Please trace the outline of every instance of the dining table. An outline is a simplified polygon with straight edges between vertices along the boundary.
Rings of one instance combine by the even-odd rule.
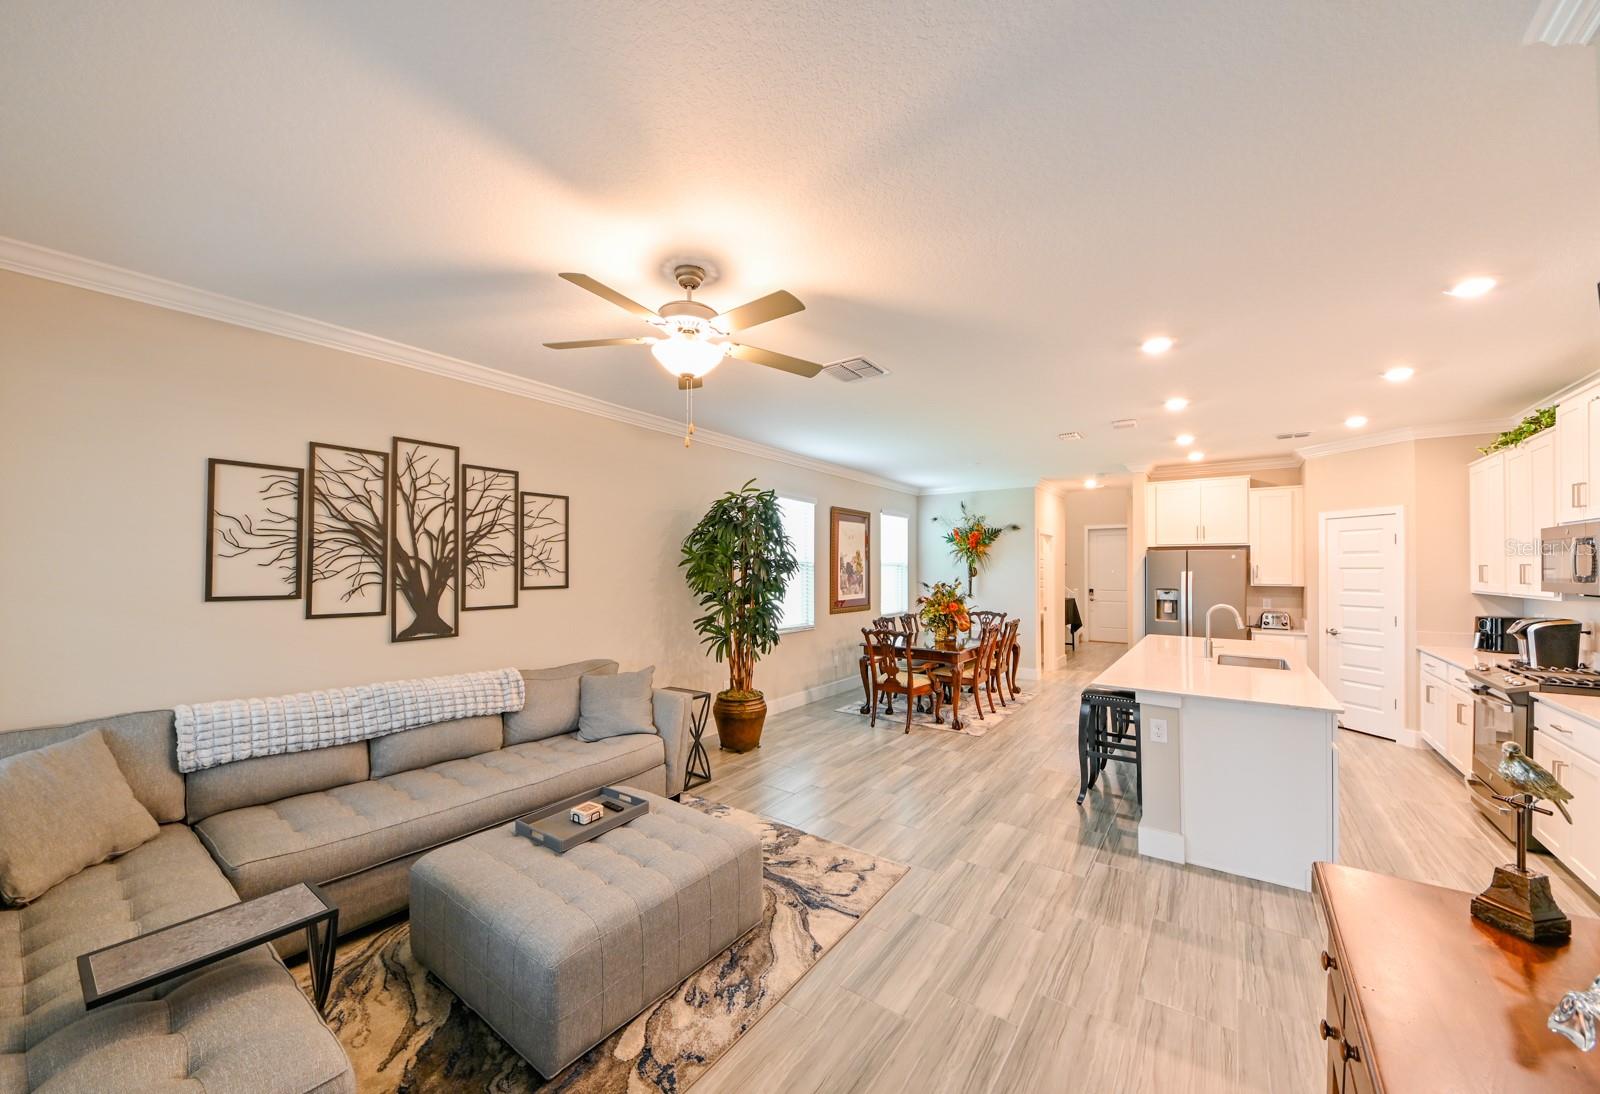
[[[975,631],[961,632],[954,638],[942,641],[936,639],[931,631],[920,630],[914,635],[899,636],[899,645],[920,672],[934,666],[949,667],[954,675],[953,695],[950,707],[952,728],[959,731],[963,724],[960,715],[962,685],[976,685],[978,670],[977,663],[980,647],[980,637]],[[869,714],[873,702],[869,662],[863,641],[859,668],[865,699],[859,713]],[[935,718],[936,723],[943,724],[942,715]]]

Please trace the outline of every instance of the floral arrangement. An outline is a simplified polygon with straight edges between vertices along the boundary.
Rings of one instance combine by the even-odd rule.
[[[1479,449],[1480,453],[1487,455],[1499,450],[1511,447],[1555,425],[1556,406],[1552,405],[1534,412],[1525,417],[1512,429],[1499,434],[1491,444]]]
[[[923,582],[923,587],[929,590],[927,594],[918,598],[919,617],[923,625],[937,632],[970,631],[971,622],[965,596],[957,583],[948,582],[936,582],[931,585]]]
[[[949,547],[953,558],[965,565],[967,571],[969,595],[971,590],[971,580],[988,564],[992,546],[1003,532],[1020,530],[1020,525],[1014,523],[1002,526],[988,524],[983,515],[970,513],[963,501],[961,507],[961,518],[943,538]],[[941,517],[932,518],[935,523],[941,522]]]

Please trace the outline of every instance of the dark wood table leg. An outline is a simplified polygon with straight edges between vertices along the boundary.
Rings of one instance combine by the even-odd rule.
[[[952,718],[951,723],[953,730],[961,731],[963,724],[960,717],[961,697],[961,691],[963,684],[963,665],[958,657],[952,664],[952,679],[953,683],[951,709]]]

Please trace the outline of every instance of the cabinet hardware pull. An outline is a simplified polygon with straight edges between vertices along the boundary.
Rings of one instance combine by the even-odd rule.
[[[1456,719],[1459,725],[1463,725],[1467,724],[1463,715],[1466,708],[1465,704],[1460,703],[1456,703]]]
[[[1327,1040],[1335,1040],[1340,1038],[1340,1032],[1337,1027],[1331,1026],[1325,1019],[1319,1020],[1319,1029],[1322,1039]]]
[[[1361,1058],[1359,1050],[1355,1045],[1345,1042],[1342,1046],[1341,1051],[1341,1055],[1343,1059],[1349,1062],[1360,1062]]]
[[[1550,722],[1550,728],[1564,735],[1570,736],[1572,731],[1562,726],[1558,723]]]
[[[1337,961],[1325,950],[1320,953],[1319,962],[1324,971],[1338,968]]]

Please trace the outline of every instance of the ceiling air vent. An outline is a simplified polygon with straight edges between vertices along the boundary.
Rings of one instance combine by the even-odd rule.
[[[1084,439],[1084,434],[1079,431],[1074,430],[1058,434],[1058,439],[1064,441],[1080,441]]]
[[[1122,430],[1135,428],[1137,424],[1136,419],[1129,418],[1125,419],[1112,420],[1111,425],[1114,430]]]
[[[874,364],[863,357],[857,357],[831,363],[823,367],[823,372],[842,382],[851,382],[876,378],[887,375],[887,370]]]
[[[1281,441],[1283,440],[1302,439],[1310,436],[1310,431],[1301,431],[1299,432],[1289,432],[1277,434],[1276,439]]]

